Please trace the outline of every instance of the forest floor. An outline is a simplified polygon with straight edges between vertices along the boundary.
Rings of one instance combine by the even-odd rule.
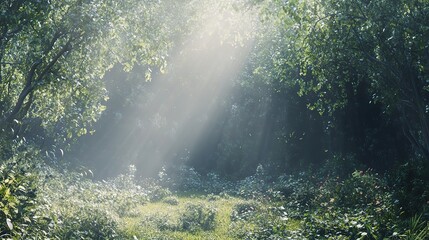
[[[239,218],[245,216],[249,220],[250,215],[256,215],[260,212],[268,212],[270,208],[276,208],[276,204],[269,204],[263,205],[251,200],[226,196],[222,197],[211,195],[192,195],[194,196],[171,197],[161,202],[149,203],[138,207],[135,215],[121,219],[125,222],[123,231],[139,239],[225,239],[225,240],[238,238],[237,234],[248,235],[246,238],[251,238],[252,233],[257,227],[256,223],[243,219],[239,220]],[[285,231],[298,231],[301,227],[300,222],[280,215],[273,219],[265,219],[268,221],[285,221]],[[207,209],[213,209],[216,213],[213,219],[211,219]],[[188,221],[194,221],[195,226],[190,226],[193,224],[185,220],[187,214]]]
[[[185,239],[360,239],[390,239],[423,240],[429,239],[428,207],[421,203],[418,196],[402,195],[398,184],[396,189],[389,186],[387,179],[371,171],[357,171],[345,178],[331,177],[322,177],[315,174],[302,173],[295,175],[268,176],[261,167],[256,174],[235,182],[224,180],[214,173],[203,177],[193,170],[184,168],[175,175],[160,174],[158,179],[136,179],[132,170],[128,173],[107,181],[94,180],[91,171],[60,171],[44,166],[36,173],[30,174],[34,166],[22,169],[25,174],[20,174],[18,168],[23,168],[21,163],[0,168],[3,177],[0,194],[2,195],[0,213],[7,219],[0,219],[0,239]]]
[[[234,239],[230,233],[230,226],[232,222],[230,217],[233,212],[234,205],[245,203],[245,200],[233,197],[225,198],[211,198],[204,195],[193,195],[195,196],[172,197],[160,202],[148,203],[138,207],[135,215],[127,217],[122,219],[125,223],[123,231],[130,235],[136,236],[139,239],[156,239],[161,237],[165,238],[176,239]],[[191,226],[187,227],[182,225],[187,223],[181,222],[182,226],[176,227],[183,217],[183,213],[190,210],[189,207],[196,209],[200,206],[208,206],[215,210],[216,214],[211,223],[209,219],[202,220],[199,224],[203,225],[206,220],[206,228],[199,229],[197,228],[193,230]],[[204,216],[208,218],[211,216]]]

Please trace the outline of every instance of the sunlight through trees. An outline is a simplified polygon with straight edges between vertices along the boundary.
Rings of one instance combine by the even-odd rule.
[[[64,0],[2,0],[0,4],[0,239],[329,239],[361,239],[424,240],[429,238],[429,4],[426,0]]]

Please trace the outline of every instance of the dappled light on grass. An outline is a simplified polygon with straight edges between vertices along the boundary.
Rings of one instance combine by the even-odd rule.
[[[26,193],[21,193],[18,208],[26,207],[34,210],[24,213],[23,220],[15,219],[9,222],[15,226],[20,235],[40,238],[79,239],[152,239],[289,239],[364,239],[370,236],[374,239],[382,238],[427,240],[428,233],[427,222],[420,216],[413,217],[409,222],[404,222],[397,218],[394,199],[384,179],[375,174],[358,172],[345,179],[305,175],[283,175],[275,179],[266,174],[256,174],[240,181],[228,181],[216,178],[201,178],[185,170],[179,174],[185,180],[177,183],[155,179],[137,180],[133,174],[133,168],[127,173],[107,181],[93,181],[86,176],[77,172],[61,173],[53,169],[45,168],[45,175],[38,175],[39,181],[44,183],[37,186],[37,192],[44,192],[31,201],[25,198]],[[363,198],[360,191],[371,193]],[[14,206],[6,205],[13,210]],[[32,227],[26,228],[30,222]]]

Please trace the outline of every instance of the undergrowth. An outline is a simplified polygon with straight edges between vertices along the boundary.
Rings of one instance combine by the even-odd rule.
[[[425,195],[409,202],[415,206],[405,206],[404,186],[408,186],[401,177],[407,176],[404,172],[395,176],[382,176],[370,170],[359,170],[345,176],[314,174],[310,172],[293,175],[270,176],[260,165],[254,175],[237,182],[226,181],[213,173],[203,176],[191,168],[183,167],[173,174],[163,170],[157,179],[136,179],[135,168],[131,165],[128,172],[113,179],[104,181],[95,181],[90,170],[85,169],[75,170],[53,168],[39,161],[37,153],[16,155],[0,165],[1,182],[0,187],[0,239],[7,239],[423,239],[429,239],[428,206],[420,203],[425,200]],[[417,185],[419,193],[427,191],[427,187]],[[180,176],[180,181],[174,182],[173,175]]]

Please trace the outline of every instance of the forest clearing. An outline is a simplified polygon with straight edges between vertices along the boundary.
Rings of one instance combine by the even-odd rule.
[[[429,2],[425,0],[96,0],[2,0],[0,4],[0,239],[222,239],[294,239],[427,240],[429,235]]]

